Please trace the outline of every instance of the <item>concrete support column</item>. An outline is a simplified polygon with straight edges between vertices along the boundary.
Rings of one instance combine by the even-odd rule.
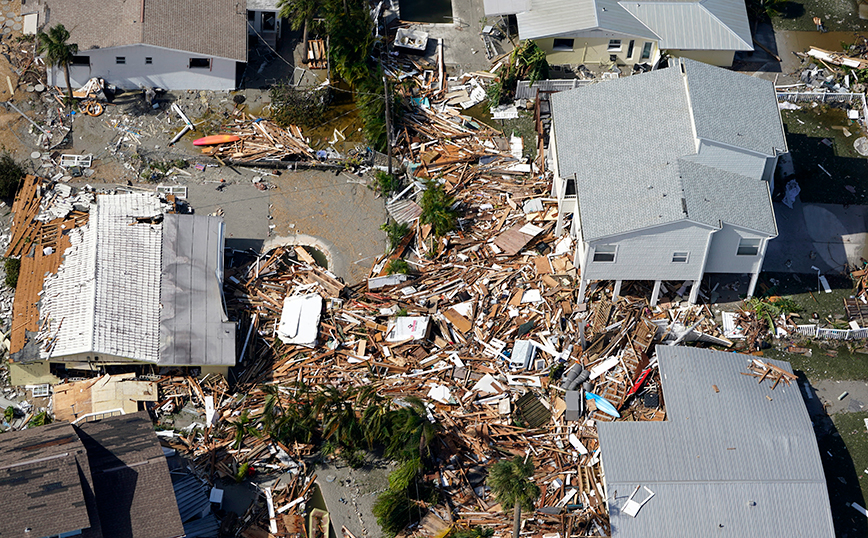
[[[688,301],[690,305],[696,304],[700,287],[701,280],[694,280],[691,286],[691,290]]]
[[[559,237],[562,235],[563,231],[564,218],[563,203],[559,198],[558,203],[558,214],[556,222],[555,237]]]
[[[578,303],[585,303],[585,295],[587,287],[589,281],[583,278],[580,279],[580,284],[578,296]]]
[[[620,295],[620,293],[622,285],[622,280],[616,280],[614,286],[612,296],[612,300],[615,301]]]
[[[661,280],[656,280],[653,288],[650,305],[652,307],[656,306],[659,298],[659,295],[662,282]]]
[[[749,286],[747,293],[747,298],[752,298],[754,294],[756,284],[757,284],[760,271],[759,272],[759,268],[757,271],[753,272],[751,278]]]

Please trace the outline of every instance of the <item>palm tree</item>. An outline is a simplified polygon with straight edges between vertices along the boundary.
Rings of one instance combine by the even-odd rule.
[[[364,437],[369,449],[375,444],[383,442],[389,438],[388,428],[390,424],[390,415],[392,408],[392,400],[379,395],[375,385],[367,385],[359,389],[356,399],[357,408],[364,409],[361,413],[361,423]]]
[[[78,52],[78,45],[67,43],[70,36],[68,31],[61,23],[49,28],[47,33],[41,32],[37,35],[38,43],[37,48],[37,52],[44,55],[47,65],[54,67],[63,67],[64,69],[68,100],[72,101],[72,91],[69,70],[69,65],[73,58]]]
[[[428,412],[423,401],[417,397],[408,397],[404,399],[408,405],[397,409],[390,413],[391,430],[389,434],[386,450],[386,456],[403,462],[429,456],[429,446],[436,433],[435,425],[428,418]]]
[[[511,505],[514,507],[513,538],[518,538],[519,534],[521,513],[522,507],[526,510],[532,510],[534,501],[540,494],[540,488],[528,479],[533,475],[534,467],[531,458],[526,459],[517,457],[512,460],[501,460],[494,464],[489,471],[488,484],[498,501],[505,508]]]

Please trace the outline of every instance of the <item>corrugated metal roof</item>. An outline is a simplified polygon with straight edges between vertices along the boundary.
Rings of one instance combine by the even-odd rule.
[[[759,385],[754,377],[742,375],[752,357],[697,348],[657,346],[667,417],[666,422],[598,423],[602,462],[606,480],[613,538],[641,537],[754,536],[789,538],[793,536],[832,537],[834,533],[825,478],[813,428],[797,384],[780,384],[772,391],[769,381]],[[621,513],[627,497],[639,483],[656,493],[634,518]],[[792,373],[789,363],[769,360],[773,364]]]
[[[762,174],[765,159],[717,144],[698,153],[693,124],[700,141],[706,139],[770,156],[786,146],[776,100],[771,83],[683,58],[668,68],[551,95],[554,138],[557,149],[558,169],[562,178],[576,175],[583,237],[587,241],[688,218],[717,227],[720,220],[775,235],[773,209]],[[716,167],[724,152],[728,164]]]
[[[650,28],[660,37],[658,46],[662,49],[701,50],[727,50],[744,51],[753,50],[750,33],[747,24],[746,6],[741,2],[741,10],[744,17],[744,27],[747,31],[747,41],[706,8],[707,0],[703,2],[639,2],[635,1],[620,1],[621,6],[629,12],[637,19]],[[733,3],[725,0],[714,0],[718,3]],[[736,24],[737,28],[741,29],[741,25]]]
[[[514,14],[526,11],[529,4],[529,0],[484,0],[484,12],[487,17]]]
[[[159,364],[182,365],[235,365],[235,323],[229,321],[224,310],[222,291],[223,269],[224,229],[222,218],[214,216],[166,214],[164,219],[162,240],[161,305],[159,312]]]
[[[222,300],[223,237],[222,218],[205,216],[162,214],[168,207],[150,192],[99,196],[87,226],[70,231],[71,244],[56,275],[46,278],[39,310],[44,327],[39,336],[46,342],[53,342],[53,346],[42,346],[40,359],[57,358],[80,353],[117,356],[138,361],[174,365],[235,364],[235,325],[227,320]]]
[[[739,0],[674,0],[656,1],[580,0],[567,3],[557,0],[530,0],[525,11],[510,11],[517,14],[520,39],[537,39],[551,37],[617,37],[621,35],[659,40],[659,47],[688,50],[753,50],[745,4]]]

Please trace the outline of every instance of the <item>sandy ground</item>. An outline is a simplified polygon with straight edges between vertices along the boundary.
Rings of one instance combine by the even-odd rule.
[[[809,398],[804,384],[801,388],[810,409],[816,409],[814,402],[821,404],[826,410],[827,414],[832,415],[843,412],[860,412],[868,409],[868,383],[861,381],[848,381],[822,380],[812,387]],[[838,398],[846,393],[843,399]]]

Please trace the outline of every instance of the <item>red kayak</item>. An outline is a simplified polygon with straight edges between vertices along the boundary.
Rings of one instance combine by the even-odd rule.
[[[214,145],[233,142],[241,140],[239,136],[233,135],[222,134],[220,135],[214,135],[208,136],[195,140],[193,143],[194,146],[203,146]]]

